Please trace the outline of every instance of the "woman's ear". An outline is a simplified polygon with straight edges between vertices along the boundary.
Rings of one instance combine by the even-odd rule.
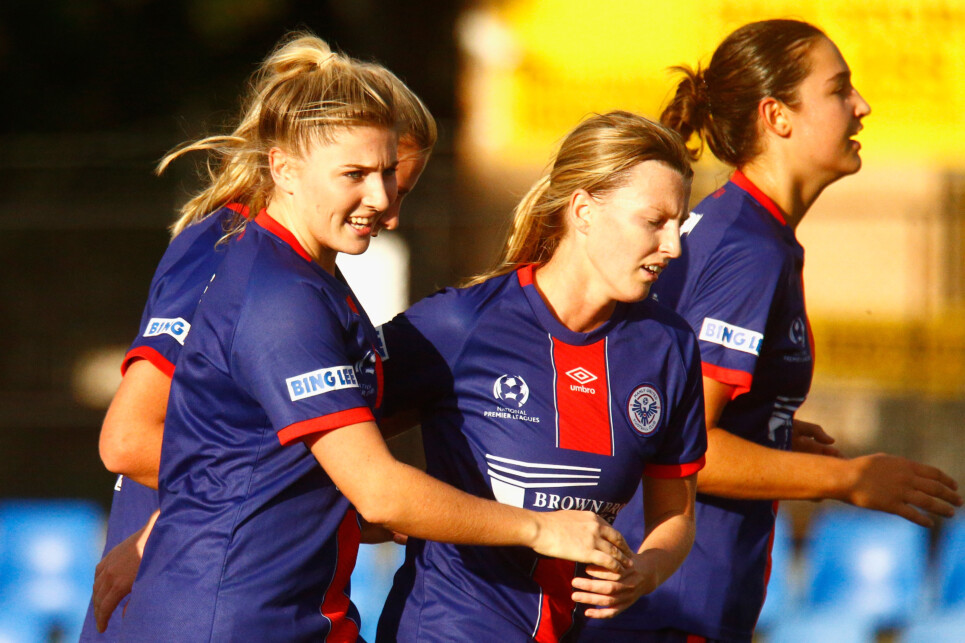
[[[586,191],[582,189],[578,189],[572,193],[567,210],[568,216],[571,224],[575,230],[584,234],[588,232],[595,214],[597,205],[592,196]]]
[[[765,131],[770,131],[780,137],[786,138],[791,134],[792,126],[789,113],[790,109],[786,104],[772,97],[761,99],[758,108],[759,119]]]
[[[268,153],[268,162],[271,175],[276,187],[289,194],[294,193],[296,182],[297,184],[297,159],[278,147],[272,147]]]

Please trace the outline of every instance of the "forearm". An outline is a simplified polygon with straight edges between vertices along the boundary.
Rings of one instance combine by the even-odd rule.
[[[807,499],[812,500],[828,498],[844,499],[854,477],[850,461],[827,456],[784,451],[763,446],[744,439],[718,427],[708,429],[708,445],[705,468],[698,475],[698,492],[735,499]]]
[[[381,465],[391,467],[382,477],[386,483],[371,489],[363,507],[356,504],[365,519],[394,531],[420,538],[458,544],[534,546],[539,537],[540,523],[538,514],[474,496],[456,489],[408,465],[394,461]]]
[[[663,521],[648,534],[639,548],[634,565],[642,569],[652,570],[652,587],[656,588],[669,578],[681,565],[692,547],[695,538],[696,524],[694,517],[687,515],[675,515]]]

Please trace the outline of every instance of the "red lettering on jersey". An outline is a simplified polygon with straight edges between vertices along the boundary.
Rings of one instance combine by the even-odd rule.
[[[553,358],[556,376],[557,440],[558,447],[610,456],[613,452],[605,339],[586,346],[569,345],[553,338]]]
[[[575,563],[568,561],[544,558],[537,563],[533,578],[541,588],[541,601],[540,616],[534,636],[535,643],[557,643],[572,625],[575,604],[571,598],[572,589],[571,582],[575,574]]]
[[[347,617],[350,600],[345,590],[355,565],[360,539],[360,531],[356,511],[349,508],[337,531],[338,557],[334,574],[320,608],[320,613],[332,622],[331,630],[326,639],[329,643],[352,643],[357,640],[359,632],[358,625]]]

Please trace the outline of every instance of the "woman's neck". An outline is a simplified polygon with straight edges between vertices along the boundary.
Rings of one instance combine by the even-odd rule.
[[[787,171],[786,166],[763,154],[739,169],[754,185],[775,202],[784,214],[787,225],[794,230],[827,185],[827,183],[797,177],[791,172]]]
[[[581,265],[575,257],[568,258],[566,249],[561,245],[547,263],[536,268],[534,275],[534,284],[548,308],[558,321],[569,329],[576,332],[590,332],[605,323],[612,315],[616,306],[616,301],[600,294],[598,288],[594,288],[587,271],[574,268]]]

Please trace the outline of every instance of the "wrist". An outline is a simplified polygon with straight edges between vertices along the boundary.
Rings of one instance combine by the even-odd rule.
[[[825,462],[826,480],[822,495],[819,499],[833,499],[845,502],[849,502],[858,477],[853,460],[822,457]]]

